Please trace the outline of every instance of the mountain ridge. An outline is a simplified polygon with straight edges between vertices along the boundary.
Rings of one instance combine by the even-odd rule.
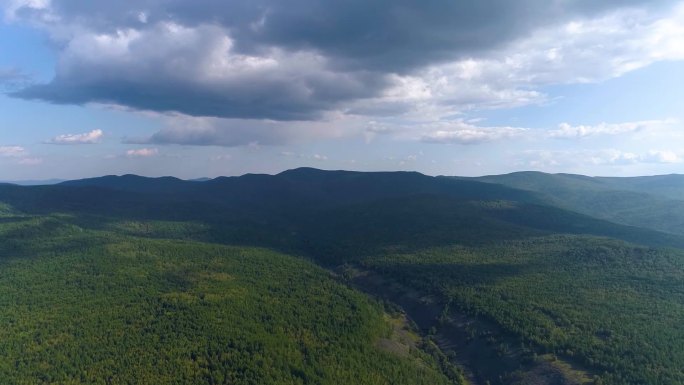
[[[384,244],[401,242],[404,236],[421,243],[420,237],[437,242],[467,242],[488,237],[504,239],[554,232],[606,236],[651,246],[684,247],[684,236],[633,223],[623,223],[567,207],[548,197],[546,192],[521,189],[512,183],[508,185],[469,178],[435,177],[415,172],[365,172],[298,168],[273,175],[249,174],[233,177],[220,177],[202,182],[182,180],[174,177],[149,178],[135,175],[109,176],[71,181],[52,186],[27,187],[15,186],[0,186],[0,200],[22,211],[38,213],[56,212],[160,220],[209,220],[215,223],[224,223],[230,217],[232,232],[243,233],[242,225],[251,224],[256,229],[270,228],[269,233],[285,239],[291,238],[290,234],[317,234],[316,239],[325,239],[335,244],[351,244],[362,241],[364,232],[377,232],[370,224],[383,229]],[[567,182],[567,176],[551,176],[541,173],[520,173],[501,176],[518,180],[522,177],[543,178]],[[566,188],[561,182],[549,187],[562,190]],[[404,218],[413,218],[413,222],[404,223]],[[367,213],[373,213],[375,219],[369,218]],[[363,222],[358,222],[357,218],[368,218]]]

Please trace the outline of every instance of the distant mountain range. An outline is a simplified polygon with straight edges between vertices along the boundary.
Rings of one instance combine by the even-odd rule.
[[[635,177],[591,177],[569,174],[547,174],[539,172],[520,172],[510,174],[466,179],[497,184],[535,193],[549,204],[619,223],[648,228],[679,235],[684,234],[684,175],[670,175]]]
[[[187,181],[172,177],[151,178],[132,175],[110,176],[62,182],[54,185],[28,187],[0,185],[0,200],[23,212],[40,214],[56,212],[144,219],[210,221],[236,237],[255,239],[267,234],[279,242],[290,246],[325,247],[326,243],[351,245],[363,243],[364,235],[372,232],[376,238],[375,246],[411,239],[418,243],[478,242],[484,239],[511,239],[549,233],[586,234],[611,237],[646,245],[684,247],[684,200],[675,199],[678,189],[684,189],[684,176],[625,178],[594,178],[576,175],[526,172],[476,178],[433,177],[414,172],[371,172],[327,171],[310,168],[299,168],[273,175],[249,174],[238,177],[223,177],[202,181]]]

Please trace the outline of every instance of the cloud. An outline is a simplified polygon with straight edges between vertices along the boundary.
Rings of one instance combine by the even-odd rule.
[[[54,144],[65,144],[69,145],[82,144],[93,144],[98,143],[105,133],[101,129],[96,129],[89,132],[80,134],[68,134],[60,135],[52,139],[47,143]]]
[[[328,156],[319,154],[307,155],[309,154],[300,154],[289,151],[282,151],[281,153],[280,151],[280,156],[292,158],[297,158],[310,160],[321,161],[326,161],[329,159]]]
[[[20,157],[24,156],[28,153],[27,152],[25,148],[20,146],[0,146],[0,156],[5,157]]]
[[[134,158],[149,157],[157,156],[159,152],[157,148],[142,148],[140,149],[135,149],[129,150],[126,152],[126,156],[130,158]]]
[[[641,157],[642,162],[649,163],[662,163],[669,164],[678,163],[682,163],[683,159],[681,153],[679,154],[672,151],[667,150],[663,151],[650,151],[646,154]]]
[[[363,135],[366,143],[371,143],[378,135],[386,136],[395,134],[402,129],[401,128],[384,122],[380,122],[373,120],[367,122],[363,132]]]
[[[336,138],[351,135],[361,131],[361,128],[355,129],[358,123],[348,120],[343,123],[322,121],[323,122],[309,121],[280,122],[265,120],[202,118],[176,114],[164,117],[165,127],[148,137],[124,139],[124,143],[143,144],[168,145],[172,144],[202,146],[220,146],[229,147],[255,145],[283,145],[321,138]]]
[[[543,101],[545,96],[534,88],[538,85],[592,80],[614,76],[658,60],[681,59],[682,22],[684,10],[678,8],[667,17],[671,2],[653,2],[632,0],[543,2],[534,0],[489,0],[482,2],[446,2],[435,0],[411,3],[382,0],[371,3],[359,0],[233,1],[207,0],[193,4],[176,0],[151,1],[77,2],[65,0],[39,1],[11,1],[5,13],[49,31],[60,54],[55,77],[50,83],[25,88],[14,96],[60,103],[79,104],[93,102],[118,104],[141,110],[171,111],[194,116],[250,119],[315,120],[334,110],[364,115],[391,115],[414,110],[452,112],[459,109],[510,107]]]
[[[592,164],[599,165],[605,164],[614,165],[639,164],[639,163],[656,164],[670,164],[681,163],[683,160],[682,155],[670,150],[653,150],[643,153],[626,152],[613,149],[596,152],[588,158]]]
[[[372,120],[368,122],[364,132],[371,134],[377,134],[382,135],[390,133],[396,130],[392,126],[386,123],[378,122]]]
[[[0,146],[0,158],[5,158],[10,159],[12,163],[29,166],[42,164],[43,160],[42,158],[34,157],[30,157],[28,151],[24,147],[20,146]]]
[[[422,141],[428,143],[454,144],[469,145],[478,144],[512,138],[521,136],[529,130],[524,128],[514,127],[481,127],[462,121],[457,121],[438,124],[432,130],[424,134],[421,138]]]
[[[400,166],[404,166],[410,163],[416,162],[418,159],[419,155],[411,154],[413,155],[409,155],[398,161],[398,165]]]
[[[588,160],[589,163],[596,165],[621,165],[634,164],[642,162],[643,155],[641,155],[631,152],[626,152],[614,149],[605,150],[592,152],[584,152],[584,158]]]
[[[667,15],[650,12],[643,8],[622,9],[588,18],[578,18],[532,30],[527,36],[508,43],[499,49],[450,61],[431,63],[410,73],[393,75],[392,86],[387,88],[381,97],[359,102],[349,110],[354,113],[382,116],[403,114],[437,118],[467,111],[497,108],[511,108],[528,105],[548,103],[549,97],[541,90],[548,85],[598,82],[616,77],[659,61],[670,60],[684,60],[684,13],[684,2],[673,7]]]
[[[573,126],[567,123],[561,123],[557,130],[553,130],[548,133],[548,137],[562,139],[579,139],[599,135],[616,135],[632,133],[662,127],[667,125],[671,125],[675,121],[667,120],[652,120],[648,121],[643,121],[619,123],[615,124],[603,123],[596,125],[581,125]]]
[[[49,8],[50,4],[50,0],[6,0],[0,3],[0,5],[4,6],[5,16],[8,20],[13,20],[29,14],[33,17],[37,17],[40,16],[39,19],[47,20],[44,16],[50,12]]]
[[[4,0],[5,18],[41,29],[49,35],[58,57],[54,78],[46,84],[32,84],[10,94],[16,97],[66,104],[100,103],[162,114],[174,121],[149,137],[127,139],[128,143],[239,146],[254,144],[273,145],[340,136],[340,128],[362,133],[368,142],[382,134],[397,138],[409,131],[425,142],[475,144],[521,136],[523,130],[513,127],[425,127],[425,122],[444,121],[467,112],[544,104],[551,100],[544,90],[547,85],[595,82],[613,78],[658,61],[684,59],[684,5],[671,1],[621,0],[601,1],[484,0],[447,2],[439,0],[415,2],[344,0],[236,0],[232,1],[128,0],[104,2],[76,2],[68,0]],[[556,137],[600,130],[598,127],[561,127]],[[377,122],[365,130],[354,119]]]
[[[0,90],[10,91],[14,90],[15,91],[26,87],[30,84],[31,80],[30,76],[26,74],[19,69],[14,67],[0,67]]]
[[[254,53],[277,46],[292,53],[304,50],[319,52],[324,56],[335,60],[337,67],[349,68],[378,69],[384,72],[403,72],[432,63],[451,60],[498,48],[527,35],[532,30],[591,15],[600,15],[617,8],[647,5],[652,6],[653,2],[642,0],[582,1],[563,1],[547,2],[535,0],[488,0],[477,2],[446,2],[438,0],[429,0],[425,2],[398,2],[390,0],[378,0],[371,3],[360,0],[294,0],[286,3],[276,0],[236,0],[229,2],[218,0],[206,0],[191,3],[177,0],[125,0],[114,2],[76,2],[68,0],[13,0],[6,9],[6,13],[48,26],[74,26],[100,34],[129,29],[142,30],[161,23],[173,22],[189,28],[212,24],[231,32],[238,53]]]
[[[646,152],[642,152],[626,151],[614,149],[603,149],[599,150],[568,150],[562,151],[540,150],[530,150],[517,154],[517,166],[537,168],[538,169],[556,169],[561,168],[589,166],[625,166],[641,164],[675,164],[684,162],[684,158],[682,154],[669,150],[653,150]]]
[[[92,102],[122,105],[136,109],[164,112],[177,112],[194,116],[284,120],[319,120],[325,112],[336,109],[342,102],[376,96],[387,83],[386,77],[365,70],[345,71],[328,69],[328,59],[314,52],[287,52],[275,46],[257,54],[243,54],[236,51],[234,39],[222,28],[212,25],[203,25],[192,28],[166,21],[144,30],[120,30],[111,34],[84,34],[69,40],[61,55],[54,80],[48,84],[34,85],[13,94],[28,99],[40,99],[62,104],[82,104]]]

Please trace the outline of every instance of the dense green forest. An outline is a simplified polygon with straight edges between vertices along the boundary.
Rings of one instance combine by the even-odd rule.
[[[550,353],[593,369],[603,384],[684,384],[684,330],[680,327],[684,316],[684,252],[662,251],[632,245],[608,239],[579,236],[551,236],[535,239],[507,242],[481,247],[467,247],[459,246],[431,249],[409,254],[391,254],[362,260],[362,266],[379,272],[405,286],[440,295],[442,305],[494,321],[517,339],[517,343],[504,349],[514,349],[523,344],[529,347],[529,355]]]
[[[5,384],[340,384],[459,384],[461,375],[452,369],[452,379],[447,378],[435,358],[420,349],[421,343],[408,347],[404,356],[381,349],[376,342],[391,335],[391,327],[378,304],[336,282],[327,272],[304,260],[264,249],[222,246],[189,241],[144,239],[113,231],[92,231],[69,224],[59,217],[22,217],[5,213],[0,222],[0,321],[0,377]]]
[[[142,379],[162,383],[382,384],[463,383],[510,385],[565,384],[661,385],[684,383],[684,332],[684,238],[675,227],[680,217],[675,203],[667,216],[662,212],[679,190],[679,178],[619,179],[525,173],[474,180],[426,176],[415,173],[365,173],[300,169],[276,175],[251,175],[192,183],[173,178],[105,177],[40,187],[0,186],[0,302],[0,317],[6,326],[0,333],[0,376],[12,383],[138,383]],[[395,303],[400,303],[415,325],[403,318]],[[640,203],[628,213],[617,208]],[[454,364],[465,366],[463,374]]]

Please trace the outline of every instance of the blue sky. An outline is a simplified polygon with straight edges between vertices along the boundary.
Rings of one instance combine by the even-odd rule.
[[[419,2],[378,1],[371,6],[366,1],[298,0],[285,7],[276,0],[222,2],[217,0],[186,2],[178,0],[74,3],[66,0],[0,0],[0,180],[67,179],[112,174],[172,175],[184,178],[276,172],[300,166],[360,170],[414,170],[433,175],[483,175],[525,170],[623,176],[684,172],[684,3],[675,1],[523,1],[450,2],[434,0]]]

